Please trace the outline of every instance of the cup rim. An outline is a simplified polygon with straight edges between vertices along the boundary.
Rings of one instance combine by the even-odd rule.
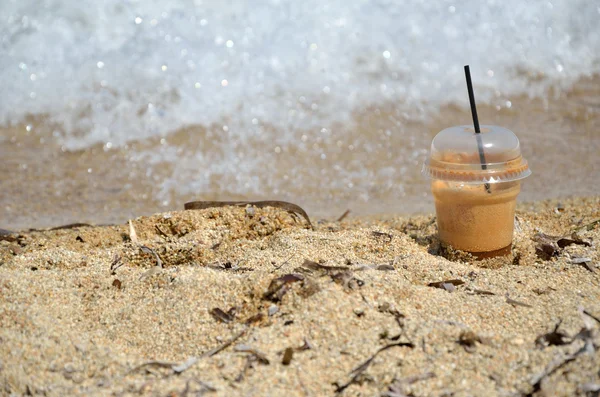
[[[422,174],[430,179],[458,182],[469,184],[488,184],[517,181],[526,178],[532,174],[527,162],[524,158],[520,158],[510,162],[492,163],[484,164],[482,168],[477,169],[473,167],[473,164],[465,164],[449,163],[438,161],[432,161],[428,159],[423,163]]]

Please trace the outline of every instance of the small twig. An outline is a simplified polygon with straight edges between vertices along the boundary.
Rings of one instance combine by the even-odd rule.
[[[407,347],[414,348],[414,344],[409,342],[399,342],[386,345],[379,349],[368,359],[360,365],[353,370],[350,374],[351,378],[348,382],[342,385],[335,383],[334,384],[336,387],[336,393],[341,393],[348,387],[352,384],[356,382],[359,376],[366,371],[372,362],[376,357],[380,353],[384,351],[393,347]]]
[[[514,300],[507,296],[506,297],[506,303],[510,304],[514,306],[519,306],[523,307],[532,308],[533,306],[526,303]]]
[[[273,271],[278,270],[280,269],[290,261],[295,255],[296,254],[292,254],[288,259],[284,261],[281,265],[277,266],[274,267]]]
[[[261,363],[265,365],[269,365],[269,361],[265,354],[249,346],[245,345],[238,345],[233,348],[237,352],[248,353],[252,355]]]
[[[477,289],[470,289],[469,287],[468,291],[478,295],[491,296],[496,295],[496,294],[490,291],[483,290]]]
[[[200,359],[214,356],[231,345],[246,333],[246,328],[228,341],[217,347],[207,351],[198,357],[190,357],[185,362],[180,364],[169,362],[154,360],[141,364],[127,372],[126,376],[143,368],[150,367],[168,368],[171,369],[173,374],[178,374],[183,372],[195,365]]]
[[[110,271],[113,276],[116,272],[116,270],[122,266],[123,266],[123,263],[121,261],[121,257],[117,254],[116,253],[113,257],[113,259],[110,266]]]
[[[341,222],[343,220],[349,215],[351,211],[349,209],[345,211],[337,220],[337,222]]]
[[[209,312],[214,319],[220,322],[227,323],[228,323],[232,322],[235,318],[235,308],[231,308],[228,312],[226,312],[221,309],[217,307],[213,308]]]
[[[600,324],[600,318],[592,314],[588,311],[585,308],[584,310],[583,308],[582,313],[588,316]]]
[[[244,329],[228,341],[221,345],[204,353],[203,353],[201,357],[211,357],[226,349],[244,335],[247,331],[247,329]]]
[[[539,374],[533,377],[530,382],[533,387],[533,391],[529,394],[531,395],[541,390],[541,386],[544,379],[550,376],[559,369],[570,362],[575,360],[579,355],[585,352],[585,345],[583,348],[574,353],[570,354],[565,357],[557,357],[548,364],[544,370]]]
[[[168,238],[168,235],[162,230],[158,224],[157,225],[156,223],[155,228],[159,234],[166,238]]]
[[[406,386],[413,384],[419,381],[426,380],[433,378],[436,376],[433,372],[425,373],[411,376],[401,379],[395,379],[392,383],[388,388],[388,392],[384,393],[381,397],[407,397],[412,394],[405,394],[404,390]]]

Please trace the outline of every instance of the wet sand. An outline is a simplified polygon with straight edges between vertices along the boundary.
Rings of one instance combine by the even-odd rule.
[[[0,235],[0,394],[63,395],[287,395],[316,396],[335,395],[358,396],[388,395],[585,396],[598,392],[600,381],[600,301],[599,238],[600,197],[522,204],[518,207],[513,253],[505,258],[476,261],[463,253],[443,251],[438,244],[433,216],[348,217],[340,222],[312,217],[313,231],[303,219],[277,208],[231,207],[157,214],[133,219],[134,238],[127,223],[103,227],[84,227]],[[547,239],[544,254],[536,252],[534,238],[538,232],[565,237],[555,248]]]
[[[323,135],[316,131],[296,131],[297,141],[288,145],[257,140],[240,149],[240,155],[260,159],[265,166],[248,180],[242,191],[230,188],[239,185],[234,165],[233,170],[208,176],[192,161],[184,165],[178,161],[157,163],[140,153],[177,152],[177,159],[202,152],[212,162],[221,163],[227,154],[223,151],[221,126],[192,126],[170,134],[162,144],[160,138],[132,142],[126,147],[106,149],[100,145],[84,150],[63,152],[52,132],[60,133],[60,126],[47,126],[43,118],[30,119],[31,132],[22,125],[0,129],[0,174],[0,227],[11,229],[46,227],[75,222],[88,222],[96,224],[120,222],[132,217],[168,210],[180,210],[184,202],[193,200],[280,199],[299,203],[314,215],[334,217],[349,209],[355,214],[432,212],[434,208],[427,181],[421,177],[420,170],[432,137],[444,127],[470,123],[469,110],[452,105],[443,106],[438,114],[426,116],[425,121],[406,115],[395,103],[355,110],[355,124],[336,126]],[[534,175],[525,181],[519,200],[528,201],[598,194],[600,182],[600,77],[582,79],[569,90],[549,92],[544,99],[512,98],[499,97],[490,106],[479,105],[481,123],[502,125],[516,132]],[[205,189],[188,191],[187,186],[200,180],[205,181]],[[418,109],[410,109],[409,114],[419,114]]]

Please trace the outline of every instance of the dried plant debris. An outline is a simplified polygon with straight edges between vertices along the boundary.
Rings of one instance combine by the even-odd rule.
[[[185,203],[184,208],[187,210],[195,210],[219,207],[234,206],[245,206],[250,205],[258,208],[271,207],[282,209],[292,213],[297,214],[303,217],[311,228],[313,228],[312,224],[306,211],[299,206],[295,204],[283,201],[270,200],[266,201],[257,201],[253,202],[249,201],[197,201]]]
[[[330,266],[308,260],[305,260],[302,266],[294,270],[296,271],[309,274],[316,274],[319,276],[330,276],[332,280],[348,289],[355,289],[364,285],[363,281],[356,278],[354,276],[348,267],[340,266]]]
[[[214,319],[219,322],[228,323],[234,321],[236,308],[234,307],[231,308],[226,312],[221,309],[217,307],[214,308],[209,311],[211,312],[209,312]]]
[[[451,292],[455,291],[457,285],[458,286],[463,285],[465,282],[459,279],[451,279],[453,280],[448,280],[436,282],[432,282],[427,285],[431,287],[443,289],[449,292]]]
[[[477,343],[482,343],[482,339],[478,335],[472,331],[468,330],[463,330],[460,334],[457,343],[464,347],[465,351],[472,353],[475,351]]]
[[[167,238],[169,237],[168,234],[163,231],[161,227],[157,224],[154,224],[155,228],[158,234],[160,234],[162,237]]]
[[[142,369],[155,368],[165,368],[170,370],[172,374],[180,374],[193,366],[201,359],[207,357],[211,357],[215,355],[230,346],[246,333],[246,328],[232,338],[223,344],[204,353],[198,357],[190,357],[184,362],[179,364],[177,363],[155,360],[149,361],[139,365],[128,371],[127,376]]]
[[[316,272],[322,275],[330,275],[335,272],[340,271],[346,271],[350,269],[348,267],[340,266],[332,266],[324,265],[320,263],[305,259],[301,267],[297,268],[296,271],[311,274]]]
[[[273,261],[272,264],[274,267],[273,271],[281,269],[284,266],[294,257],[294,254],[291,255],[291,256],[279,265],[276,265],[276,262]]]
[[[399,342],[386,345],[379,349],[368,359],[353,370],[350,374],[351,379],[346,383],[341,385],[337,382],[333,384],[336,388],[335,392],[340,393],[354,383],[357,383],[360,377],[369,367],[378,354],[384,351],[394,347],[405,347],[414,348],[414,344],[409,342]]]
[[[587,246],[591,246],[590,242],[583,239],[574,232],[567,236],[553,236],[542,233],[537,233],[533,239],[536,243],[536,253],[538,257],[544,260],[548,260],[553,257],[558,256],[562,249],[570,245],[574,244]]]
[[[366,264],[362,264],[364,265],[357,265],[359,266],[353,270],[357,271],[368,270],[389,271],[393,271],[397,269],[391,264],[370,264],[372,265]]]
[[[197,357],[191,357],[181,364],[163,361],[157,361],[155,360],[146,362],[134,368],[127,373],[130,374],[138,371],[142,369],[155,368],[164,368],[172,370],[172,374],[179,374],[185,371],[190,368],[197,363],[198,359]]]
[[[271,281],[267,290],[263,295],[264,299],[276,302],[280,301],[283,296],[288,292],[291,287],[291,284],[304,281],[305,277],[303,275],[299,274],[290,273],[276,278]]]
[[[593,230],[596,226],[600,226],[600,219],[594,221],[582,226],[575,229],[575,232],[584,231],[589,231]]]
[[[543,381],[565,365],[577,359],[579,355],[586,352],[586,348],[585,346],[574,353],[563,356],[558,356],[550,362],[542,372],[536,375],[531,378],[530,383],[532,387],[532,391],[526,395],[528,396],[532,396],[541,390]]]
[[[200,380],[192,378],[187,381],[184,389],[179,396],[183,397],[187,397],[188,395],[201,396],[208,392],[216,392],[217,390],[215,387]],[[195,391],[193,385],[196,384],[198,388]]]
[[[129,237],[132,243],[137,245],[139,243],[136,231],[131,220],[129,220]]]
[[[592,314],[588,311],[586,309],[582,309],[581,313],[586,315],[594,320],[598,323],[600,324],[600,317],[598,317]]]
[[[353,276],[352,272],[346,271],[340,271],[342,272],[337,272],[331,275],[331,279],[336,283],[343,286],[346,289],[350,290],[354,290],[364,286],[364,281],[360,280]]]
[[[341,222],[342,221],[349,215],[351,211],[349,209],[345,211],[337,220],[337,222]]]
[[[244,324],[249,325],[250,325],[262,322],[265,318],[265,315],[262,313],[260,312],[248,318],[244,321]]]
[[[374,231],[371,233],[374,237],[379,238],[384,238],[387,242],[391,242],[393,238],[393,235],[390,233],[383,232],[379,231]]]
[[[140,250],[145,253],[152,254],[154,257],[156,261],[156,267],[161,268],[163,268],[164,267],[161,260],[159,256],[153,249],[146,246],[140,246]]]
[[[247,330],[245,328],[229,340],[223,344],[204,353],[201,357],[211,357],[226,349],[240,338],[246,334]]]
[[[514,306],[526,307],[527,308],[532,308],[533,306],[529,304],[512,299],[507,294],[506,297],[506,302]]]
[[[424,374],[415,375],[400,379],[394,379],[388,388],[388,391],[382,394],[382,397],[408,397],[413,395],[411,393],[407,392],[407,388],[411,385],[417,382],[430,379],[436,376],[433,372],[423,373]]]
[[[587,270],[593,273],[596,269],[595,265],[592,262],[591,258],[583,257],[575,257],[571,258],[571,263],[579,265],[583,267]]]
[[[542,372],[532,377],[530,383],[532,386],[532,391],[526,395],[531,396],[541,390],[544,380],[549,377],[555,372],[567,364],[577,359],[577,357],[583,354],[596,355],[596,347],[594,343],[594,330],[583,315],[584,327],[580,330],[578,334],[574,336],[568,344],[579,340],[583,341],[583,345],[577,351],[565,355],[561,354],[555,357],[546,367]],[[600,322],[598,318],[589,315],[589,313],[584,309],[580,308],[580,313],[592,318],[596,321]],[[557,332],[558,326],[560,325],[560,321],[553,331]]]
[[[123,266],[123,263],[121,261],[121,257],[117,254],[116,253],[113,257],[110,267],[111,276],[116,274],[116,270],[122,266]]]
[[[495,293],[490,291],[472,288],[468,288],[467,291],[469,293],[475,295],[492,296],[496,295]]]
[[[302,351],[314,349],[312,344],[309,340],[305,338],[303,344],[299,347],[294,350],[298,351]]]
[[[239,352],[248,353],[256,358],[256,360],[262,364],[267,365],[271,364],[270,363],[270,362],[264,353],[263,353],[259,351],[258,350],[246,345],[238,345],[234,347],[235,352]]]
[[[294,352],[294,349],[291,347],[289,347],[284,350],[284,351],[282,359],[282,364],[286,366],[290,364],[292,360]]]
[[[562,322],[561,319],[556,325],[552,331],[541,335],[536,338],[535,343],[538,348],[544,348],[548,346],[560,346],[570,344],[573,340],[566,334],[558,330]]]
[[[243,267],[239,266],[239,265],[241,261],[239,261],[234,264],[230,261],[226,261],[228,262],[212,264],[207,265],[207,267],[217,270],[223,270],[237,272],[247,272],[255,270],[249,267]]]

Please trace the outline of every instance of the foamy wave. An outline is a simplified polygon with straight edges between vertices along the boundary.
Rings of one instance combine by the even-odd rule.
[[[194,7],[187,1],[134,1],[50,0],[3,1],[0,7],[2,50],[0,54],[1,124],[16,123],[31,114],[45,114],[65,129],[64,145],[73,150],[100,142],[119,145],[131,140],[164,135],[185,125],[221,123],[224,119],[236,124],[236,139],[244,139],[254,126],[268,124],[286,131],[325,125],[348,118],[352,111],[367,105],[395,101],[410,109],[433,109],[442,102],[466,103],[462,66],[470,62],[479,100],[490,101],[496,96],[519,93],[538,94],[549,85],[566,84],[597,69],[599,64],[600,32],[600,10],[594,2],[562,0],[532,4],[519,0],[457,3],[442,0],[418,2],[403,7],[390,1],[337,0],[333,1],[197,1]],[[544,78],[530,80],[526,74]]]

